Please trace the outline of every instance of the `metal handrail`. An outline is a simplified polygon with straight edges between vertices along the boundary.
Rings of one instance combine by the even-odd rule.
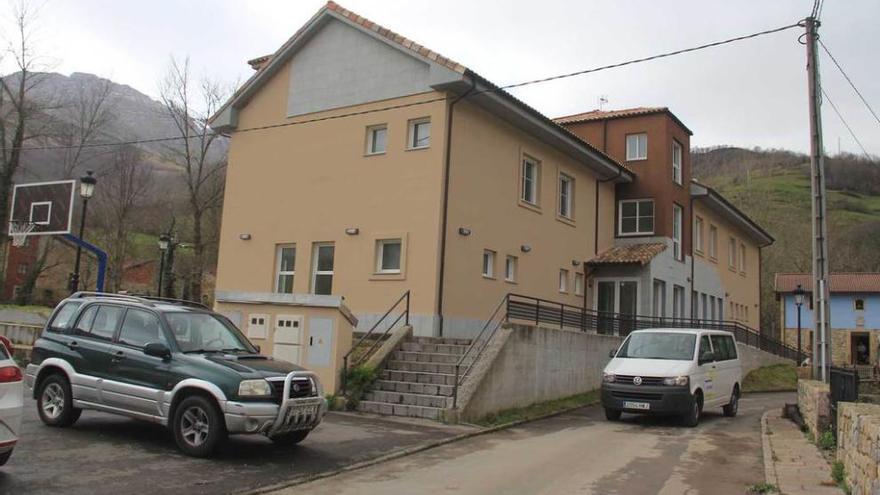
[[[464,382],[470,372],[473,364],[476,363],[501,324],[508,321],[509,307],[508,309],[510,294],[506,294],[496,307],[476,337],[467,348],[465,352],[455,365],[455,376],[453,384],[453,410],[457,405],[457,397],[459,385]],[[506,309],[503,313],[503,318],[498,321],[490,332],[485,341],[481,346],[477,347],[477,344],[495,319],[502,307]],[[478,348],[479,350],[472,360],[471,365],[467,366],[463,375],[460,370],[466,359],[470,355],[473,350]]]
[[[381,342],[384,337],[400,322],[401,318],[405,318],[404,323],[407,327],[410,323],[410,290],[406,290],[389,308],[355,344],[351,348],[343,357],[343,367],[342,390],[345,391],[345,374],[349,367],[349,357],[379,326],[401,303],[405,301],[405,308],[389,326],[385,330],[381,335],[377,336],[367,351],[354,362],[352,362],[352,366],[357,366],[370,357]]]

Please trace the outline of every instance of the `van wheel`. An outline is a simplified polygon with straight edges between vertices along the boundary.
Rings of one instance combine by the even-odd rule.
[[[731,395],[730,401],[727,405],[723,406],[723,414],[728,417],[735,417],[738,412],[738,405],[739,391],[738,386],[735,386],[733,391]]]
[[[605,416],[608,421],[619,421],[622,415],[622,411],[617,409],[605,408]]]
[[[268,437],[275,443],[280,444],[293,445],[297,444],[301,442],[307,437],[311,430],[301,430],[299,431],[290,432],[272,436]]]
[[[48,426],[57,427],[66,427],[75,423],[83,411],[74,407],[72,401],[72,393],[70,385],[66,377],[59,374],[52,374],[44,379],[40,384],[37,396],[37,407],[39,416],[42,422]]]
[[[209,457],[225,439],[227,435],[223,418],[211,400],[199,395],[193,395],[182,400],[175,410],[172,426],[175,441],[182,452],[188,455],[196,457]]]
[[[683,416],[683,424],[688,427],[696,427],[699,423],[703,406],[703,396],[698,392],[695,396],[690,411]]]

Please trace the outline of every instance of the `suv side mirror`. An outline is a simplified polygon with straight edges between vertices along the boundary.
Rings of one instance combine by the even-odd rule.
[[[158,342],[153,342],[148,344],[144,347],[143,352],[147,355],[157,357],[164,359],[171,359],[171,354],[170,350],[165,344]]]
[[[705,352],[699,357],[698,364],[701,365],[706,363],[715,361],[716,359],[715,353],[711,351],[706,351],[708,352]]]

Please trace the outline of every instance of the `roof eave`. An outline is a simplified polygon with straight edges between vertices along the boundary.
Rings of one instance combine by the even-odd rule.
[[[700,183],[691,182],[691,197],[698,199],[705,199],[710,207],[717,212],[720,213],[733,222],[739,227],[752,235],[753,238],[758,241],[760,247],[766,247],[773,244],[775,240],[769,233],[744,213],[737,208],[719,193],[713,189]]]

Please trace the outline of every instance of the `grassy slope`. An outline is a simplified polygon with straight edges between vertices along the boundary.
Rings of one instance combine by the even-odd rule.
[[[782,364],[759,368],[747,374],[743,381],[743,392],[789,391],[797,389],[797,377],[794,365]]]

